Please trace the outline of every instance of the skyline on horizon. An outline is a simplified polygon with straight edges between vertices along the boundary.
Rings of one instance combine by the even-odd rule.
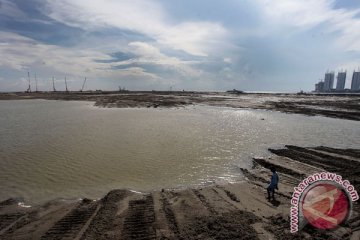
[[[327,70],[338,72],[342,69],[347,71],[349,75],[360,67],[360,10],[360,2],[353,0],[295,0],[289,1],[283,0],[273,1],[265,0],[243,1],[230,0],[224,2],[200,0],[193,2],[188,1],[174,2],[159,0],[118,1],[110,0],[99,1],[71,0],[28,0],[0,0],[0,91],[25,91],[28,85],[27,72],[31,73],[32,83],[36,72],[39,90],[52,90],[52,76],[56,78],[57,90],[65,90],[64,77],[67,76],[69,89],[80,90],[86,76],[88,80],[85,89],[116,90],[120,86],[130,90],[184,90],[224,91],[234,89],[249,91],[295,92],[301,90],[310,91]],[[347,76],[345,88],[349,88],[352,76]]]

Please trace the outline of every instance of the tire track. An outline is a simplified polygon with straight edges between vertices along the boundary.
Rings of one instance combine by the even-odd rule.
[[[332,153],[338,154],[339,156],[344,155],[344,156],[348,156],[360,159],[360,151],[357,149],[345,149],[333,148],[322,146],[317,147],[311,148],[313,149],[322,151]]]
[[[164,194],[162,192],[161,196],[162,196],[161,200],[162,204],[162,210],[164,211],[167,222],[170,229],[174,234],[174,235],[177,239],[181,239],[178,224],[175,215],[173,211],[170,203]]]
[[[235,194],[228,190],[224,188],[221,188],[232,201],[236,202],[240,202],[240,201]]]
[[[336,166],[335,166],[330,162],[324,159],[320,158],[316,158],[315,156],[298,151],[287,149],[269,149],[270,152],[279,156],[286,157],[296,161],[304,163],[313,166],[324,169],[331,172],[335,172],[339,170],[340,169]]]
[[[0,232],[19,219],[23,216],[25,215],[21,213],[15,213],[13,214],[6,214],[0,215]]]
[[[353,160],[344,158],[340,156],[338,156],[334,157],[334,156],[319,152],[314,151],[311,149],[290,145],[285,145],[288,149],[296,151],[302,153],[306,156],[310,156],[315,159],[320,159],[318,158],[325,160],[329,162],[333,165],[339,168],[348,167],[360,167],[360,162]]]
[[[269,169],[272,167],[275,167],[277,171],[278,172],[282,173],[287,174],[296,178],[300,180],[301,179],[302,179],[307,176],[306,175],[295,171],[291,169],[284,166],[282,166],[278,164],[274,164],[264,160],[265,159],[259,158],[253,158],[253,161],[263,167]],[[265,183],[267,183],[269,182],[265,179],[260,180]],[[240,169],[244,172],[245,172],[241,167]]]
[[[269,149],[269,151],[279,156],[284,156],[297,161],[324,168],[327,171],[336,173],[341,175],[345,179],[349,180],[353,184],[355,188],[360,188],[360,181],[358,177],[360,173],[359,169],[360,167],[360,162],[355,161],[343,158],[339,158],[327,155],[327,154],[315,152],[306,148],[299,147],[290,145],[286,145],[287,149]]]
[[[49,229],[41,238],[43,240],[52,239],[50,240],[61,239],[74,239],[83,226],[93,214],[97,207],[98,203],[88,202],[82,202],[69,213],[64,217],[57,222],[56,222],[54,226]]]
[[[153,223],[155,222],[155,218],[154,203],[152,193],[143,199],[137,200],[133,200],[129,202],[128,211],[124,221],[123,232],[123,239],[129,239],[150,240],[155,239],[156,235],[155,231],[153,227]]]
[[[213,206],[211,206],[211,205],[206,199],[204,195],[200,193],[200,191],[196,189],[191,190],[193,191],[193,192],[205,207],[209,212],[213,214],[217,214],[217,212]]]
[[[118,202],[124,199],[127,195],[128,191],[126,190],[113,190],[106,195],[100,202],[101,205],[99,210],[96,215],[92,220],[81,239],[106,239],[106,232],[112,228],[112,224],[114,223],[118,209]]]
[[[212,188],[212,191],[220,198],[233,210],[230,211],[238,211],[239,209],[239,208],[236,204],[236,203],[240,203],[240,201],[236,196],[236,195],[228,190],[221,186],[217,186],[217,189],[224,191],[224,194],[225,192],[226,196],[224,196],[218,192],[215,188]]]
[[[32,222],[36,217],[37,213],[37,211],[34,211],[23,215],[20,217],[15,221],[2,230],[0,230],[0,235],[3,234],[6,236],[10,234],[12,234],[17,230]]]

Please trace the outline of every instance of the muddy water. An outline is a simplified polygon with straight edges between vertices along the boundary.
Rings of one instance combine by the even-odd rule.
[[[142,191],[164,188],[169,188],[218,182],[238,181],[243,179],[237,167],[250,167],[252,156],[268,155],[266,148],[290,144],[302,146],[315,146],[322,145],[346,148],[360,148],[360,122],[319,117],[312,117],[266,111],[207,107],[199,106],[176,109],[108,109],[93,107],[93,103],[37,100],[0,101],[0,200],[12,197],[22,197],[31,203],[38,203],[57,198],[73,198],[84,197],[97,198],[114,188],[127,188]]]

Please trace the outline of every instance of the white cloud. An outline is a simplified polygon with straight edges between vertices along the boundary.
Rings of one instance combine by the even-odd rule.
[[[175,49],[179,50],[183,50],[194,55],[203,56],[207,56],[211,52],[214,47],[218,48],[224,46],[222,44],[226,37],[227,33],[223,26],[219,24],[215,23],[205,22],[186,22],[174,26],[170,26],[163,32],[158,36],[159,43],[165,44],[171,46]]]
[[[94,61],[95,59],[100,60],[107,60],[111,58],[108,55],[100,52],[89,49],[84,50],[72,48],[65,48],[53,45],[48,45],[39,43],[29,38],[15,34],[0,31],[0,39],[3,44],[0,45],[0,54],[2,57],[0,60],[0,66],[15,70],[24,72],[24,75],[29,70],[33,72],[37,70],[54,74],[61,74],[69,76],[74,79],[74,78],[81,79],[85,76],[90,76],[94,78],[105,78],[116,79],[120,77],[133,76],[137,77],[141,76],[145,78],[159,78],[156,74],[148,73],[144,70],[140,68],[131,68],[120,70],[113,70],[111,64]]]
[[[199,77],[202,72],[192,67],[192,61],[182,61],[177,58],[167,56],[161,52],[158,48],[148,43],[142,42],[130,42],[126,50],[136,56],[129,60],[108,63],[94,60],[112,60],[110,56],[100,51],[89,48],[82,49],[61,47],[59,46],[42,44],[34,40],[17,34],[0,31],[0,54],[2,57],[0,60],[0,66],[15,71],[21,71],[25,76],[27,71],[36,72],[43,77],[46,83],[53,75],[63,78],[64,75],[68,76],[69,82],[73,81],[77,81],[81,82],[84,76],[94,79],[115,79],[133,78],[141,81],[145,84],[154,84],[165,85],[175,81],[178,76],[174,75],[174,79],[165,81],[161,76],[161,72],[149,72],[140,66],[135,64],[156,65],[165,70],[169,69],[182,76],[189,78]],[[124,68],[116,68],[120,66],[124,66]]]
[[[226,31],[222,25],[218,23],[208,22],[199,22],[171,23],[163,8],[158,2],[150,0],[140,0],[134,1],[126,0],[122,1],[106,0],[95,0],[91,1],[81,0],[48,0],[45,12],[52,18],[71,26],[75,26],[87,29],[109,26],[141,33],[146,35],[154,39],[159,43],[175,49],[184,51],[194,55],[205,56],[211,53],[215,46],[222,42],[226,35]]]
[[[66,68],[66,71],[77,73],[83,73],[89,70],[97,73],[99,69],[107,67],[105,64],[96,63],[92,60],[95,58],[106,58],[107,55],[89,50],[80,50],[64,48],[53,45],[48,45],[39,43],[36,41],[26,37],[21,36],[17,34],[5,32],[0,32],[0,37],[2,44],[0,47],[0,54],[2,57],[0,61],[0,65],[21,71],[26,69],[33,64],[46,65],[50,66],[58,71],[63,72]]]
[[[275,1],[267,0],[259,0],[259,4],[263,9],[267,20],[277,24],[284,25],[288,25],[300,27],[312,27],[320,23],[328,20],[332,13],[327,10],[331,9],[333,1],[323,0],[279,0]]]
[[[131,68],[121,69],[117,71],[125,74],[134,76],[146,78],[146,80],[151,79],[161,79],[160,77],[155,74],[150,73],[145,71],[143,68],[139,67],[129,67]]]
[[[233,62],[231,58],[229,57],[227,57],[222,60],[226,63],[232,64],[231,63]]]
[[[334,8],[335,0],[279,0],[275,1],[267,0],[257,0],[259,6],[262,10],[264,14],[264,21],[266,25],[263,30],[273,35],[272,31],[280,30],[285,38],[292,31],[303,31],[322,25],[321,29],[328,34],[335,33],[337,37],[335,38],[337,46],[349,51],[360,51],[360,30],[360,19],[355,16],[360,13],[360,9],[349,10],[345,9]]]
[[[159,49],[153,46],[148,43],[144,42],[132,42],[128,44],[132,49],[132,52],[136,54],[137,55],[149,57],[155,57],[153,58],[159,57],[163,58],[163,54],[161,54]]]
[[[132,42],[128,44],[130,48],[127,50],[137,56],[128,60],[115,62],[112,63],[113,66],[119,66],[123,65],[124,66],[132,64],[141,64],[154,65],[158,65],[164,68],[168,68],[174,70],[178,73],[184,76],[191,77],[198,77],[201,73],[201,71],[194,68],[190,65],[197,63],[196,61],[183,61],[175,57],[170,57],[160,52],[158,48],[148,43],[144,42]]]
[[[124,29],[146,33],[162,31],[163,27],[161,21],[163,15],[163,11],[160,5],[153,1],[149,0],[139,0],[135,1],[127,0],[118,1],[112,0],[105,0],[101,1],[97,0],[92,1],[82,0],[47,0],[47,6],[45,9],[46,13],[52,18],[69,25],[84,28],[94,28],[106,26],[115,26]]]

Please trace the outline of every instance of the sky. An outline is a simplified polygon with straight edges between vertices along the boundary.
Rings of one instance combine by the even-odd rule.
[[[57,90],[65,89],[64,78],[67,77],[69,90],[80,90],[85,76],[87,80],[85,90],[117,90],[119,86],[131,90],[173,90],[222,91],[232,89],[252,91],[296,92],[300,90],[309,91],[319,79],[323,78],[326,71],[348,70],[346,87],[350,86],[352,72],[360,66],[360,0],[181,0],[35,0],[0,0],[0,91],[25,91],[27,87],[27,75],[30,71],[32,90],[35,90],[35,73],[39,90],[52,90],[52,77],[54,77]]]

